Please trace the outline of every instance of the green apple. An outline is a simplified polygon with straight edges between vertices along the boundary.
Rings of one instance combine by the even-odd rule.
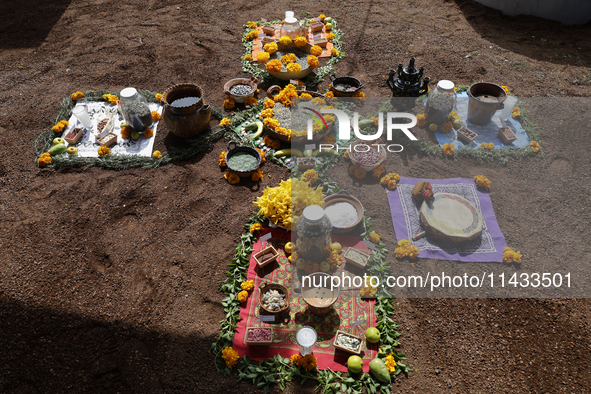
[[[347,364],[349,372],[354,373],[358,373],[362,372],[363,366],[363,362],[362,358],[356,355],[352,355],[354,356],[350,356],[347,362]]]
[[[62,138],[56,138],[54,139],[53,140],[53,145],[64,144],[65,144],[65,140]]]
[[[319,269],[323,272],[328,272],[331,268],[330,264],[328,262],[324,261],[321,264],[320,262]]]
[[[135,131],[134,131],[131,136],[134,140],[135,140],[139,139],[140,135],[139,132]]]
[[[331,23],[326,23],[325,26],[326,31],[330,31],[333,27],[333,24]]]
[[[71,146],[67,148],[67,153],[70,155],[77,155],[78,153],[78,152],[77,148],[76,148],[72,146]]]
[[[331,23],[333,22],[333,18],[331,17],[326,17],[323,22],[326,23]]]

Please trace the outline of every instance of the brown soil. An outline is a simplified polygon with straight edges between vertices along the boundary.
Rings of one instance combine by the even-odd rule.
[[[21,0],[1,3],[0,70],[0,256],[0,392],[12,393],[105,392],[258,392],[254,387],[215,373],[209,348],[224,315],[218,287],[259,191],[287,176],[286,170],[267,163],[261,187],[251,184],[228,185],[217,165],[217,156],[226,146],[222,140],[212,150],[187,161],[153,170],[131,169],[118,172],[91,169],[42,170],[35,166],[31,142],[44,130],[51,126],[62,98],[77,90],[134,86],[160,92],[178,82],[194,82],[204,88],[206,101],[221,107],[224,82],[242,74],[240,67],[242,22],[279,16],[294,3],[188,2],[91,0],[86,2]],[[468,84],[481,79],[508,85],[517,96],[590,96],[591,26],[568,27],[531,17],[511,18],[467,0],[405,0],[397,2],[342,2],[335,10],[327,0],[305,6],[312,16],[323,12],[339,19],[348,55],[335,68],[336,75],[354,75],[365,83],[367,96],[389,96],[385,81],[388,69],[414,56],[430,77]],[[395,318],[401,325],[403,349],[416,371],[396,381],[395,392],[589,392],[591,309],[588,300],[454,300],[400,299]],[[538,271],[555,261],[588,261],[589,131],[569,134],[568,144],[557,131],[568,117],[533,108],[532,115],[540,127],[548,152],[543,158],[483,166],[471,160],[450,161],[407,154],[393,157],[386,167],[407,176],[440,178],[484,174],[494,182],[492,197],[499,223],[508,243],[523,252],[529,269]],[[391,250],[395,239],[390,223],[376,211],[386,201],[377,184],[356,185],[340,168],[331,173],[345,188],[362,199]],[[313,386],[290,385],[287,392],[313,392]],[[165,150],[163,127],[155,148]],[[304,5],[296,4],[297,15]]]

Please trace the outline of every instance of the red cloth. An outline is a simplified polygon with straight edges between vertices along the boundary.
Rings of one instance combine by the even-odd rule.
[[[305,302],[300,295],[291,291],[292,267],[283,250],[284,244],[290,240],[291,233],[278,229],[265,229],[262,234],[272,232],[272,237],[270,241],[280,254],[279,260],[259,269],[252,255],[246,280],[253,280],[255,287],[248,300],[242,307],[240,317],[243,319],[239,322],[233,345],[241,358],[247,355],[254,360],[264,360],[279,354],[286,358],[299,353],[299,347],[295,340],[295,332],[304,324],[315,328],[319,336],[312,353],[316,356],[319,369],[331,368],[336,371],[347,371],[346,361],[351,354],[334,348],[332,344],[337,329],[363,337],[363,350],[360,356],[364,359],[364,372],[369,371],[369,361],[376,357],[376,344],[367,344],[364,339],[364,331],[371,326],[375,326],[374,301],[360,299],[358,291],[342,291],[333,311],[325,316],[317,316],[310,313]],[[283,284],[291,293],[289,320],[271,324],[260,321],[259,290],[259,284],[264,280]],[[244,342],[246,327],[273,327],[273,345],[249,345]],[[340,243],[345,246],[368,250],[358,237],[334,235],[331,241]],[[363,276],[363,271],[353,266],[343,263],[334,274],[356,275]],[[351,323],[365,318],[366,322],[352,329]],[[258,240],[254,246],[253,255],[261,250],[261,244]],[[368,350],[367,345],[371,345]]]

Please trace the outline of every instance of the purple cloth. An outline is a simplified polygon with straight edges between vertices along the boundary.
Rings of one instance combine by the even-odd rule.
[[[420,181],[428,181],[432,186],[435,193],[440,192],[456,194],[465,198],[476,206],[482,215],[484,220],[482,236],[473,241],[463,243],[458,245],[428,236],[422,238],[413,243],[420,248],[419,257],[433,259],[462,261],[467,262],[501,262],[504,249],[507,245],[496,220],[491,200],[487,193],[476,187],[474,180],[462,178],[444,179],[431,180],[431,179],[402,178],[396,189],[388,193],[388,197],[394,229],[398,240],[406,239],[411,240],[413,236],[423,230],[420,225],[419,210],[420,206],[412,197],[411,193],[415,184]]]

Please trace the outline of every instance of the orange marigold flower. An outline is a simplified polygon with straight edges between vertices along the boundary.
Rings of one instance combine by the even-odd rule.
[[[229,118],[223,118],[219,123],[219,125],[224,126],[228,126],[230,125],[230,121]]]
[[[354,176],[358,179],[362,179],[366,176],[366,172],[363,168],[359,167],[356,167],[354,171]]]
[[[535,153],[539,152],[540,148],[541,147],[539,143],[535,141],[530,141],[529,146],[530,147],[532,148]]]
[[[480,148],[488,150],[493,150],[494,148],[494,143],[489,143],[483,142],[482,144],[481,142]]]
[[[503,261],[508,264],[511,263],[521,263],[522,254],[518,251],[514,251],[513,249],[509,247],[505,247],[504,250],[503,257]]]
[[[316,357],[312,354],[307,354],[307,355],[303,357],[300,361],[302,367],[303,367],[307,370],[305,371],[310,371],[316,367],[317,367],[317,361]]]
[[[80,98],[84,97],[84,93],[78,91],[76,92],[71,94],[71,99],[72,101],[76,101],[79,97]]]
[[[300,97],[300,99],[304,101],[308,101],[312,100],[312,96],[310,94],[306,93],[302,93],[299,97]]]
[[[248,40],[252,40],[258,37],[258,32],[256,30],[252,30],[246,35],[245,39]]]
[[[339,55],[339,51],[334,47],[332,48],[331,49],[331,55],[333,56],[337,56]]]
[[[310,54],[315,56],[319,56],[322,54],[323,50],[320,46],[316,45],[314,45],[314,46],[310,48]]]
[[[298,63],[289,63],[291,64],[287,65],[287,71],[292,74],[297,74],[301,72],[302,68]]]
[[[389,180],[387,184],[387,188],[391,191],[395,190],[397,186],[397,181],[393,180]]]
[[[151,114],[153,121],[156,122],[160,120],[161,119],[161,115],[156,111],[152,111]]]
[[[286,46],[290,45],[292,43],[292,39],[288,36],[287,35],[280,37],[279,43]]]
[[[47,165],[52,164],[52,159],[49,153],[44,153],[38,158],[38,162],[40,167],[43,167]]]
[[[300,36],[295,38],[294,42],[297,47],[302,47],[306,45],[307,44],[307,40],[306,37]]]
[[[290,357],[290,361],[294,364],[299,365],[299,360],[303,357],[299,354],[295,354]]]
[[[380,165],[372,170],[372,175],[376,178],[380,178],[385,172],[385,168],[380,163]]]
[[[262,111],[260,116],[262,119],[272,117],[275,115],[275,112],[273,108],[267,108]]]
[[[100,146],[98,150],[98,152],[99,156],[104,157],[102,156],[110,155],[110,149],[108,147],[104,146]]]
[[[145,130],[143,134],[145,138],[151,138],[154,134],[153,129],[149,128]]]
[[[267,119],[266,117],[263,121],[264,126],[270,129],[274,130],[278,127],[280,126],[280,122],[277,119],[269,117]],[[271,140],[270,137],[269,140]]]
[[[273,42],[272,43],[268,43],[264,45],[264,51],[269,52],[267,53],[272,54],[278,51],[278,48],[277,43]]]
[[[255,181],[260,181],[263,177],[263,171],[260,168],[251,175],[251,180],[257,182]]]
[[[446,156],[453,156],[454,154],[455,148],[452,143],[447,143],[443,145],[442,150],[443,154]]]
[[[283,67],[283,66],[280,60],[276,59],[271,59],[266,65],[266,70],[271,73],[277,73],[281,71]]]
[[[369,239],[372,243],[377,245],[379,243],[380,239],[380,234],[373,231],[369,234]]]
[[[358,102],[363,102],[365,99],[365,93],[358,91],[353,94],[353,96],[355,101]]]
[[[440,129],[441,132],[446,133],[450,132],[453,127],[453,123],[448,121],[442,123],[439,129]]]
[[[282,64],[287,65],[292,63],[297,62],[297,58],[295,54],[293,53],[288,53],[288,54],[281,56],[281,60]]]
[[[247,23],[247,27],[250,29],[256,29],[256,28],[258,25],[258,23],[256,22],[248,21]]]
[[[307,59],[307,61],[308,65],[312,68],[314,68],[318,67],[319,63],[319,61],[317,57],[313,55],[309,55]]]
[[[478,186],[483,188],[487,190],[488,191],[490,187],[491,183],[489,179],[488,179],[483,175],[474,176],[475,182]]]
[[[265,109],[272,108],[275,106],[275,101],[269,98],[266,98],[264,102],[264,107]]]
[[[337,99],[332,91],[329,91],[325,93],[325,96],[330,99],[333,100],[337,100]]]
[[[225,362],[227,366],[227,367],[231,369],[234,365],[236,365],[239,359],[238,353],[232,348],[228,346],[222,350],[222,358]]]
[[[251,96],[245,100],[245,106],[253,106],[257,104],[257,99]]]
[[[427,123],[426,114],[419,114],[416,116],[417,120],[417,126],[420,127],[424,127]]]
[[[266,160],[265,156],[265,152],[264,152],[261,150],[257,148],[255,148],[259,153],[261,157],[261,163],[264,163]]]
[[[322,21],[325,21],[323,20],[327,17],[323,14],[320,14],[318,18]]]
[[[333,33],[328,33],[330,34],[326,35],[326,40],[330,42],[331,41],[335,38],[335,34]]]
[[[269,61],[270,55],[268,52],[259,52],[257,55],[256,61],[260,63],[265,63]]]
[[[129,139],[131,136],[132,130],[131,126],[126,126],[122,128],[121,129],[121,135],[123,139]]]
[[[248,61],[252,61],[252,55],[250,54],[248,54],[244,56],[244,60]]]
[[[164,95],[157,93],[159,94],[155,94],[155,96],[156,100],[161,101],[163,96]]]
[[[301,179],[302,181],[306,182],[310,185],[312,185],[316,183],[318,179],[318,175],[315,169],[309,169],[302,174]]]
[[[235,102],[231,97],[227,97],[223,104],[223,105],[225,109],[233,109],[235,106]]]
[[[236,174],[232,172],[227,172],[224,174],[224,178],[231,184],[235,184],[239,182],[240,181],[240,177]]]
[[[503,85],[504,86],[501,86],[505,91],[507,95],[510,95],[510,91],[508,87]]]
[[[249,227],[249,231],[251,234],[255,234],[254,233],[262,230],[263,228],[261,224],[262,223],[255,223]]]
[[[242,290],[249,291],[253,290],[254,288],[254,281],[252,280],[248,280],[246,281],[241,283],[241,286]]]
[[[157,150],[153,152],[152,156],[157,159],[161,159],[162,157],[162,155],[160,151]]]
[[[218,163],[220,167],[225,167],[227,165],[225,160],[226,154],[226,152],[224,151],[222,151],[218,158]]]

